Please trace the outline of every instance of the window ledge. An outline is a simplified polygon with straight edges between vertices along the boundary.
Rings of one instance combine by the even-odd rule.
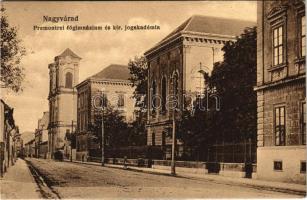
[[[268,71],[272,71],[284,68],[287,66],[287,63],[283,63],[283,64],[276,65],[274,66],[270,66],[270,68],[268,68]]]
[[[300,64],[305,62],[305,56],[298,58],[294,60],[295,65],[296,64]]]
[[[160,112],[161,115],[166,115],[167,113],[167,111],[165,110],[161,111]]]

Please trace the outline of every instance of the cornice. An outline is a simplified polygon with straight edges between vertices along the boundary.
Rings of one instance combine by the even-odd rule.
[[[254,91],[260,91],[273,88],[287,84],[297,81],[305,81],[305,74],[302,75],[289,77],[287,77],[287,78],[272,82],[263,84],[264,85],[261,85],[254,87]]]
[[[159,43],[150,49],[145,52],[144,55],[147,57],[156,52],[175,42],[178,42],[183,41],[183,38],[196,38],[200,40],[198,41],[202,41],[205,43],[209,42],[209,40],[214,41],[219,41],[221,42],[232,41],[236,40],[236,36],[224,35],[220,34],[206,33],[195,32],[189,31],[182,31],[169,38],[160,44]]]
[[[90,83],[103,84],[118,85],[123,85],[132,86],[132,84],[129,80],[113,79],[92,79],[91,77],[90,82]]]

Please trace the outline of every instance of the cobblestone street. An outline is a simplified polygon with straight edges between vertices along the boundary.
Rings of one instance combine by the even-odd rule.
[[[73,163],[65,162],[59,162],[41,159],[27,159],[44,179],[47,184],[50,188],[49,192],[53,192],[61,198],[137,198],[224,198],[288,198],[303,197],[298,195],[282,193],[273,191],[267,191],[249,187],[235,186],[231,184],[215,182],[215,181],[192,179],[188,178],[165,176],[167,175],[158,175],[113,168]],[[48,191],[43,192],[48,193]]]

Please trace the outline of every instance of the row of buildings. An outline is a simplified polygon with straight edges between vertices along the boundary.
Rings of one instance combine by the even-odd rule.
[[[23,147],[23,156],[29,157],[44,158],[49,158],[50,154],[48,148],[48,134],[49,116],[49,112],[45,111],[47,112],[43,112],[43,117],[38,120],[37,127],[34,131],[33,133],[26,133],[28,134],[32,134],[32,137],[30,137],[29,141],[25,142],[24,146]]]
[[[22,152],[23,141],[22,140],[21,135],[18,128],[15,124],[13,113],[14,109],[9,106],[3,99],[0,99],[0,176],[2,177],[3,175],[8,169],[11,166],[15,163],[17,158]]]
[[[257,24],[250,22],[195,15],[190,18],[173,31],[161,41],[144,53],[148,63],[148,71],[147,108],[153,108],[147,112],[147,146],[170,146],[172,138],[164,132],[172,123],[173,110],[165,108],[168,95],[175,95],[179,101],[178,108],[182,110],[186,96],[194,99],[204,91],[205,85],[202,72],[211,73],[214,63],[223,60],[223,53],[222,48],[227,41],[234,41],[243,31],[247,27],[257,26],[257,83],[254,88],[257,95],[257,164],[256,176],[261,179],[297,182],[305,183],[306,161],[306,146],[305,65],[305,4],[302,0],[287,1],[258,1],[258,7]],[[49,97],[49,122],[43,126],[48,130],[48,152],[46,157],[52,157],[56,151],[64,151],[66,157],[85,161],[90,155],[91,150],[99,148],[99,144],[91,140],[89,126],[94,122],[97,109],[101,104],[96,97],[102,97],[109,100],[110,104],[120,108],[127,121],[132,121],[134,117],[134,102],[132,97],[134,89],[129,79],[129,70],[127,66],[119,65],[110,65],[100,72],[79,83],[79,66],[81,58],[68,48],[63,53],[55,57],[54,62],[49,65],[50,84]],[[74,147],[68,139],[73,133],[77,139]],[[160,98],[159,107],[155,106],[157,102],[150,100],[158,94]],[[42,141],[38,138],[34,142]],[[164,157],[169,160],[170,155]],[[175,118],[180,118],[176,113]]]

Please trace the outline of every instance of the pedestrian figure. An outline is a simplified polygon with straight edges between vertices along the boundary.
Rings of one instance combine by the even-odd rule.
[[[124,159],[124,164],[123,162],[124,166],[124,169],[127,169],[127,162],[126,164],[127,160],[127,156],[125,156]]]

